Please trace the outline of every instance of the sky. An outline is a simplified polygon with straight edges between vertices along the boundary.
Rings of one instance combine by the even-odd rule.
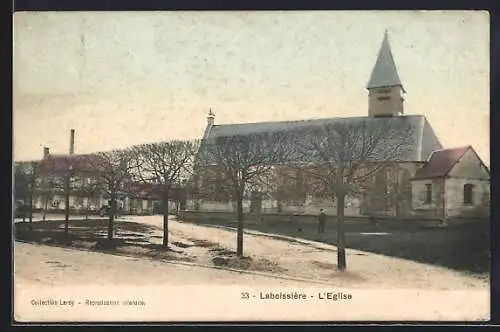
[[[13,97],[13,148],[15,160],[40,159],[45,145],[54,153],[68,153],[70,128],[76,129],[75,153],[86,153],[122,148],[136,144],[176,139],[202,138],[209,107],[215,112],[215,124],[243,123],[368,115],[368,93],[366,86],[386,29],[400,77],[406,91],[405,114],[425,115],[445,148],[472,145],[485,163],[489,165],[489,19],[487,11],[271,11],[267,12],[249,11],[215,12],[19,12],[14,14]]]

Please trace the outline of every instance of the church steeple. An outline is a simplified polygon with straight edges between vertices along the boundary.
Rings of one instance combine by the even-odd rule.
[[[404,101],[403,94],[406,93],[399,77],[389,42],[387,29],[384,36],[378,55],[377,59],[367,86],[369,93],[369,116],[393,116],[402,115],[404,111],[403,105]]]
[[[207,118],[207,125],[204,134],[204,138],[205,140],[208,136],[210,132],[210,131],[214,125],[215,115],[211,108],[210,107],[209,112]]]

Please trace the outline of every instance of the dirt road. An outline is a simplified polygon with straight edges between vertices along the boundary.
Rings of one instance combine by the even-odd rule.
[[[335,269],[336,255],[336,247],[332,245],[311,241],[250,231],[245,233],[244,248],[245,255],[256,257],[265,258],[276,263],[286,270],[283,274],[307,279],[327,282],[337,286],[361,288],[382,288],[454,290],[464,290],[468,289],[489,291],[489,280],[482,279],[444,268],[397,258],[349,249],[347,251],[349,277],[339,276]],[[236,234],[234,230],[197,225],[174,220],[169,220],[169,231],[174,239],[202,239],[216,242],[232,250],[236,250]],[[140,217],[127,217],[127,220],[153,225],[162,229],[162,216],[142,216]],[[197,252],[196,256],[203,256]]]
[[[16,242],[14,249],[14,267],[15,283],[21,286],[25,284],[45,286],[74,285],[132,285],[155,284],[182,285],[195,284],[246,285],[259,284],[283,286],[304,285],[303,283],[263,277],[257,275],[232,272],[228,271],[160,262],[150,260],[116,256],[107,254]]]
[[[329,286],[215,269],[112,255],[108,254],[16,242],[14,250],[15,314],[17,319],[23,321],[190,321],[315,320],[319,321],[352,320],[487,320],[489,316],[489,290],[485,281],[423,264],[349,250],[348,254],[350,273],[340,278],[331,265],[332,256],[335,248],[313,243],[298,243],[255,234],[247,234],[245,253],[254,256],[262,255],[288,269],[282,275],[311,277],[311,279],[328,281]],[[185,241],[195,238],[210,239],[230,248],[235,246],[234,231],[212,228],[172,221],[170,225],[174,240]],[[265,299],[268,294],[303,297],[301,301]],[[157,225],[161,223],[161,218],[140,217],[133,220]],[[117,305],[99,304],[110,300],[116,301]],[[200,250],[199,246],[185,249]]]

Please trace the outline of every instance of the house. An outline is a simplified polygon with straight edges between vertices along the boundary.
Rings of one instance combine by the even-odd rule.
[[[135,182],[131,182],[126,184],[127,197],[125,200],[124,211],[134,215],[153,214],[154,210],[161,198],[161,190],[156,186],[152,184]]]
[[[98,160],[95,155],[87,154],[78,155],[76,154],[68,154],[64,155],[50,154],[49,148],[45,146],[43,157],[38,163],[37,171],[38,175],[38,184],[35,193],[35,202],[34,204],[37,209],[44,209],[47,203],[47,210],[59,211],[65,209],[65,176],[70,176],[68,183],[70,189],[69,204],[70,210],[83,211],[96,211],[108,203],[102,193],[102,189],[100,185],[100,171],[98,167]]]
[[[222,211],[235,211],[235,203],[227,193],[217,187],[218,172],[216,163],[211,158],[210,148],[217,139],[235,136],[246,137],[251,140],[260,139],[267,134],[275,132],[284,132],[300,137],[306,137],[326,126],[340,125],[349,128],[363,128],[361,136],[382,128],[387,129],[387,138],[384,143],[376,148],[369,163],[383,165],[378,172],[373,174],[371,188],[362,193],[347,195],[345,203],[345,215],[373,215],[410,216],[416,214],[421,209],[414,206],[416,194],[421,183],[413,178],[430,164],[433,156],[438,156],[443,147],[425,115],[404,115],[404,96],[406,92],[398,74],[386,32],[367,86],[368,94],[368,115],[363,117],[333,118],[272,122],[232,124],[215,124],[215,115],[210,109],[197,163],[199,170],[195,180],[197,188],[187,201],[187,209],[201,212]],[[336,214],[336,202],[326,196],[316,187],[309,185],[311,180],[297,174],[292,179],[275,177],[271,187],[261,187],[258,191],[250,190],[244,195],[243,204],[244,212],[303,214],[317,214],[322,207],[327,214]],[[274,168],[277,174],[295,172],[288,164],[306,163],[312,167],[322,167],[322,160],[318,156],[301,153]],[[397,146],[398,150],[390,157],[376,159],[377,154],[383,156],[383,151]],[[456,190],[450,189],[447,199],[451,202]],[[272,149],[273,141],[262,149]],[[431,214],[440,213],[433,209]],[[324,132],[324,137],[328,138],[328,133]],[[326,173],[331,165],[326,165]],[[454,211],[454,206],[448,205]],[[474,178],[471,172],[469,177]]]
[[[35,180],[33,194],[33,206],[35,210],[45,210],[55,212],[61,212],[65,210],[66,194],[65,176],[69,176],[69,209],[73,212],[81,213],[96,212],[103,206],[109,206],[109,200],[103,187],[102,174],[103,170],[99,165],[100,161],[96,154],[51,154],[49,148],[45,147],[43,151],[43,159],[34,161],[18,162],[18,175],[15,179],[16,183],[15,194],[16,199],[23,201],[29,201],[27,186],[30,185],[32,169],[35,169]],[[131,179],[124,182],[117,200],[118,208],[124,213],[144,215],[149,215],[161,212],[161,189],[157,184],[135,182]],[[185,206],[185,191],[182,185],[176,185],[170,190],[169,211],[176,211]],[[21,172],[25,173],[29,176],[22,176]],[[74,133],[72,130],[72,141]]]
[[[433,152],[427,164],[416,172],[412,180],[412,207],[416,215],[440,217],[444,220],[455,217],[468,217],[472,216],[483,217],[489,216],[490,204],[490,172],[471,145],[457,148],[438,150]]]

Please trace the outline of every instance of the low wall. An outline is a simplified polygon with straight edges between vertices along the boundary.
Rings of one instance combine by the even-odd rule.
[[[100,211],[98,210],[71,209],[69,211],[70,215],[75,215],[86,216],[84,215],[93,216],[100,215]],[[117,215],[124,216],[130,215],[133,216],[145,216],[158,215],[158,213],[154,213],[150,211],[139,211],[133,212],[126,210],[124,211],[120,211]],[[63,215],[67,212],[63,209],[48,209],[47,214]],[[33,208],[33,213],[43,214],[43,209]],[[22,215],[23,211],[28,217],[29,212],[29,208],[22,211],[18,211],[18,215]],[[169,214],[175,214],[174,212]]]
[[[353,216],[345,215],[345,222],[346,226],[373,226],[374,222],[380,227],[387,228],[436,227],[442,224],[442,220],[438,218],[397,217],[389,216],[378,216],[373,219],[368,216]],[[284,226],[288,225],[292,228],[312,227],[318,224],[318,216],[309,214],[269,213],[257,215],[245,213],[245,224],[252,224],[270,226]],[[202,223],[230,224],[237,222],[235,213],[231,212],[213,211],[214,212],[202,211],[181,211],[179,215],[181,219]],[[466,222],[471,219],[451,219],[447,222],[449,226]],[[326,225],[336,225],[336,217],[328,214]]]

